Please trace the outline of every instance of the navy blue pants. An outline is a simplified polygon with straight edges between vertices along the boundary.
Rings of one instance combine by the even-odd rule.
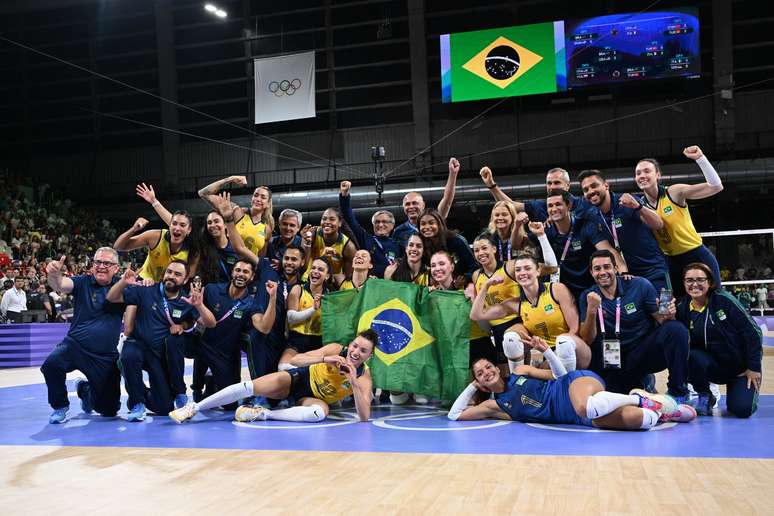
[[[699,262],[705,264],[712,270],[715,284],[716,286],[720,287],[721,281],[719,265],[716,258],[705,245],[701,246],[688,252],[674,256],[666,256],[675,299],[685,294],[682,277],[684,268],[689,264],[695,262]]]
[[[78,370],[85,374],[90,386],[89,401],[96,411],[103,416],[115,416],[120,407],[120,373],[117,365],[118,353],[114,353],[103,355],[94,353],[85,349],[77,340],[67,337],[52,350],[41,367],[41,371],[44,376],[48,391],[48,401],[52,408],[58,409],[70,406],[65,382],[67,373]]]
[[[209,343],[201,339],[196,350],[195,367],[199,367],[206,373],[208,369],[212,374],[212,384],[203,382],[192,385],[192,390],[195,386],[199,391],[207,387],[207,395],[211,395],[232,384],[239,383],[241,376],[241,351],[238,346],[231,346],[231,349],[222,349],[226,342]],[[236,403],[225,407],[230,410],[236,409]]]
[[[164,348],[169,374],[169,382],[173,395],[177,395],[186,394],[187,391],[184,379],[185,357],[193,358],[195,354],[195,350],[197,345],[198,337],[195,333],[184,333],[180,335],[169,335],[166,339]]]
[[[278,338],[272,333],[265,335],[257,331],[251,331],[249,334],[249,340],[245,341],[246,346],[245,350],[248,358],[248,366],[251,380],[277,371],[279,360],[286,347],[285,342]]]
[[[170,376],[165,352],[161,349],[154,349],[144,341],[129,336],[125,341],[120,356],[120,362],[126,389],[129,395],[127,406],[130,410],[138,403],[144,403],[149,410],[160,415],[167,415],[173,408],[174,395],[169,380]],[[150,388],[145,385],[142,374],[143,370],[148,373]]]
[[[725,384],[727,388],[727,394],[726,403],[728,411],[740,418],[748,418],[757,410],[758,392],[754,387],[747,388],[747,378],[737,376],[745,370],[735,365],[730,367],[717,361],[711,354],[704,350],[692,349],[689,356],[689,380],[696,392],[703,394],[709,393],[709,383]]]
[[[606,381],[608,392],[628,393],[632,388],[643,388],[641,381],[645,375],[668,369],[669,373],[667,386],[669,394],[676,396],[687,396],[687,386],[689,345],[689,333],[686,327],[679,322],[672,320],[664,323],[632,347],[623,350],[622,369],[605,369],[602,365],[602,354],[601,341],[594,346],[592,362],[592,369]]]

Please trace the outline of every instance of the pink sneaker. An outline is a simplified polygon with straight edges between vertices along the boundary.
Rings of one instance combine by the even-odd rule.
[[[685,404],[679,404],[676,409],[670,413],[665,412],[660,416],[660,421],[671,421],[683,423],[686,423],[691,421],[697,417],[697,412],[691,405]]]

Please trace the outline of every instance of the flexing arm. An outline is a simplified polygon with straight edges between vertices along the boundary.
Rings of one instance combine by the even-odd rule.
[[[235,216],[236,206],[232,203],[230,194],[226,192],[223,194],[211,196],[211,204],[222,215],[227,230],[228,236],[234,250],[240,257],[245,259],[256,265],[260,262],[260,258],[253,253],[245,244],[235,225]]]
[[[693,159],[700,168],[706,180],[705,183],[691,185],[681,184],[673,185],[669,188],[669,192],[673,200],[680,205],[684,204],[685,200],[706,198],[716,194],[723,190],[722,181],[714,168],[698,146],[691,146],[684,149],[683,154],[690,159]]]
[[[351,185],[351,181],[342,181],[340,184],[339,207],[343,217],[360,243],[364,246],[366,231],[359,223],[352,210],[350,193]]]
[[[333,344],[328,344],[319,349],[295,355],[290,361],[290,364],[296,367],[303,367],[322,362],[339,363],[345,362],[343,358],[339,356],[343,348],[342,344],[331,343]],[[329,360],[325,359],[330,356]]]
[[[489,307],[484,306],[486,297],[488,290],[491,286],[503,283],[504,279],[501,275],[495,274],[485,282],[473,301],[470,315],[470,319],[474,321],[486,321],[499,319],[518,312],[519,306],[519,302],[515,297]]]
[[[134,235],[144,228],[148,223],[147,219],[140,217],[131,228],[119,236],[113,245],[114,249],[121,252],[128,251],[145,247],[152,247],[161,238],[161,230],[148,230],[138,235]]]
[[[595,244],[596,249],[601,250],[608,250],[613,254],[615,258],[615,262],[618,266],[619,272],[622,275],[629,275],[628,266],[622,254],[613,247],[608,240],[601,240]]]
[[[206,201],[214,206],[212,197],[216,196],[226,185],[232,184],[239,187],[247,186],[247,181],[246,176],[230,176],[216,181],[206,186],[198,191],[198,194],[200,198]]]
[[[445,219],[447,218],[454,200],[457,177],[460,170],[460,163],[456,158],[452,157],[449,161],[448,169],[449,171],[447,181],[444,189],[444,193],[442,198],[438,205],[437,209],[441,216]]]
[[[651,209],[644,201],[639,200],[629,193],[624,193],[619,200],[619,205],[630,208],[638,212],[641,221],[650,228],[655,230],[659,230],[663,228],[663,221],[655,210]]]
[[[48,284],[57,292],[67,294],[71,293],[74,287],[74,284],[72,280],[62,274],[62,269],[64,266],[66,257],[64,255],[57,261],[52,261],[46,266],[47,278]]]
[[[152,185],[147,185],[142,183],[136,186],[136,191],[137,195],[150,204],[154,209],[158,215],[166,225],[171,225],[172,213],[167,210],[157,199]]]
[[[524,211],[524,203],[512,201],[512,199],[500,189],[498,185],[494,182],[493,174],[490,168],[485,166],[480,171],[480,175],[484,183],[490,191],[496,201],[507,201],[511,202],[517,211]]]
[[[268,334],[273,326],[275,321],[276,313],[276,305],[277,283],[273,281],[266,281],[266,290],[269,295],[268,301],[264,313],[262,314],[257,313],[252,316],[252,323],[255,329],[264,334]]]
[[[581,324],[580,331],[580,336],[584,341],[590,345],[596,339],[598,330],[597,327],[597,311],[601,304],[601,299],[600,295],[594,292],[588,292],[586,300],[585,318]],[[581,310],[583,307],[583,302],[581,302]]]
[[[569,329],[568,333],[578,335],[579,329],[579,316],[577,307],[574,298],[568,288],[563,283],[551,283],[552,292],[559,304],[566,323]]]

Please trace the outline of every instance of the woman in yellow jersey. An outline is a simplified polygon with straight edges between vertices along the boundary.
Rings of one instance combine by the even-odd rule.
[[[454,290],[463,291],[469,299],[474,296],[471,288],[466,288],[464,281],[454,276],[454,260],[449,252],[441,250],[431,255],[430,270],[434,285],[428,288],[432,290]],[[476,322],[471,319],[470,327],[469,362],[471,364],[480,359],[485,358],[497,364],[498,352],[490,336],[489,331],[484,329]],[[507,367],[504,357],[500,362]],[[469,283],[467,287],[473,287]]]
[[[140,217],[130,229],[120,235],[112,246],[115,250],[123,252],[148,247],[148,252],[145,261],[139,273],[142,278],[157,283],[161,281],[168,264],[174,260],[184,261],[189,264],[189,277],[196,275],[199,254],[193,239],[189,238],[192,230],[192,218],[186,211],[176,211],[169,216],[169,229],[158,229],[148,230],[138,234],[148,223],[147,219]]]
[[[308,282],[294,285],[289,292],[287,300],[287,315],[288,331],[287,347],[280,358],[279,367],[286,367],[292,357],[299,353],[303,353],[317,349],[322,346],[322,319],[321,304],[322,298],[328,290],[328,284],[331,278],[331,267],[329,262],[324,256],[313,260],[309,275]]]
[[[258,186],[253,192],[249,209],[239,207],[235,210],[234,217],[236,221],[236,227],[246,245],[255,255],[260,257],[265,256],[268,242],[274,229],[275,224],[272,213],[272,195],[270,189],[265,186]],[[229,176],[229,177],[216,181],[198,191],[199,196],[215,207],[218,199],[214,199],[220,190],[227,185],[231,185],[242,188],[247,186],[247,180],[245,176]]]
[[[398,259],[395,263],[388,266],[385,270],[384,279],[405,282],[414,283],[421,286],[429,286],[429,275],[426,267],[423,261],[424,253],[424,248],[422,238],[416,233],[412,233],[407,240],[404,256]]]
[[[329,405],[352,395],[359,421],[365,422],[369,421],[373,387],[370,372],[365,362],[372,356],[374,349],[378,344],[378,335],[370,328],[359,333],[348,346],[332,343],[317,350],[293,356],[290,369],[262,376],[251,381],[234,384],[197,403],[193,402],[168,414],[170,418],[179,423],[189,420],[199,412],[253,396],[261,396],[273,399],[288,399],[291,408],[270,410],[261,407],[241,406],[236,410],[235,419],[242,422],[250,422],[258,420],[275,420],[301,422],[320,422],[329,414]]]
[[[356,249],[355,240],[348,236],[349,230],[337,208],[328,208],[322,214],[320,226],[316,228],[306,225],[301,232],[304,248],[307,253],[307,270],[304,275],[304,279],[308,276],[312,261],[321,256],[325,256],[331,262],[331,275],[338,274],[350,275],[352,271],[352,260]]]
[[[683,154],[697,163],[706,179],[706,183],[694,184],[677,184],[666,187],[660,185],[661,171],[657,160],[650,158],[641,159],[636,165],[635,178],[638,186],[644,193],[644,206],[657,212],[661,223],[652,228],[658,244],[666,256],[676,297],[684,292],[682,285],[682,272],[685,266],[693,262],[705,263],[712,271],[717,285],[721,284],[719,265],[716,258],[703,243],[693,224],[686,200],[704,199],[723,191],[722,182],[716,171],[698,146],[691,146],[684,149]]]
[[[478,294],[485,282],[496,274],[500,275],[504,281],[497,285],[490,288],[485,300],[485,306],[491,306],[520,295],[520,288],[515,280],[509,273],[507,269],[512,266],[512,262],[507,261],[503,264],[497,260],[497,247],[492,235],[488,233],[483,233],[474,240],[473,251],[475,257],[481,268],[474,272],[472,277],[474,292],[474,296]],[[489,321],[489,323],[497,352],[496,360],[489,360],[497,364],[507,364],[502,345],[504,335],[507,329],[513,325],[518,316],[517,314],[511,314],[503,318]]]
[[[356,250],[352,263],[352,275],[348,277],[341,275],[335,275],[334,280],[337,285],[339,291],[355,289],[360,290],[369,278],[369,274],[373,266],[372,261],[372,257],[369,251],[365,249]]]
[[[591,358],[591,350],[578,335],[579,325],[579,316],[574,299],[568,288],[561,283],[539,283],[539,264],[533,255],[524,253],[517,255],[514,261],[514,276],[521,289],[521,296],[508,299],[498,304],[489,307],[485,306],[485,300],[490,288],[503,283],[503,276],[496,275],[484,282],[473,303],[471,317],[475,321],[499,319],[516,313],[522,318],[522,324],[511,328],[505,333],[503,341],[504,352],[509,361],[512,369],[524,360],[525,345],[529,346],[533,335],[547,341],[551,348],[555,346],[557,354],[568,371],[588,368]]]

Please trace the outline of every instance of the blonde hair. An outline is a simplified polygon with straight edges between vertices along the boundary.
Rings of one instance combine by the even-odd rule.
[[[494,212],[497,208],[501,207],[505,207],[509,212],[511,216],[512,220],[509,229],[509,233],[512,231],[514,223],[516,219],[516,210],[512,202],[506,201],[501,200],[496,202],[492,208],[490,214],[490,218],[489,223],[487,227],[488,232],[492,234],[497,234],[497,230],[495,226],[494,219]]]
[[[268,186],[258,186],[254,191],[254,195],[256,191],[262,189],[266,191],[268,195],[268,202],[266,207],[263,211],[261,217],[261,221],[269,227],[271,232],[275,226],[275,221],[273,215],[273,210],[272,193]],[[299,224],[300,226],[300,219]]]

